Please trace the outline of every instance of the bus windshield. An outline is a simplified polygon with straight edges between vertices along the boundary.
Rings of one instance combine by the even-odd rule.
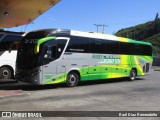
[[[18,50],[17,59],[17,67],[19,67],[23,69],[25,68],[26,69],[30,69],[43,65],[47,64],[59,58],[61,55],[63,51],[66,44],[67,40],[61,39],[57,39],[59,40],[50,40],[45,42],[40,45],[40,49],[38,53],[33,52],[35,51],[36,43],[32,44],[25,44],[22,42],[20,46],[20,49]]]
[[[44,64],[48,64],[48,63],[57,59],[60,57],[63,51],[67,41],[63,39],[57,39],[59,40],[54,40],[46,42],[45,43],[41,45],[40,50],[40,58],[41,56],[40,60],[42,65]]]

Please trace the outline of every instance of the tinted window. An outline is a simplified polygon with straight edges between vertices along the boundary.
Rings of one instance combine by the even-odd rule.
[[[151,56],[152,54],[152,49],[150,45],[137,44],[133,43],[122,42],[111,40],[105,40],[92,38],[78,37],[74,37],[72,36],[68,45],[66,52],[71,52],[88,53],[93,53],[110,54],[116,54],[133,55],[142,55]]]
[[[59,58],[63,51],[67,41],[65,40],[59,40],[61,39],[57,40],[57,57]]]
[[[141,45],[142,47],[142,55],[151,56],[152,56],[152,47],[149,45]]]
[[[130,43],[120,42],[120,46],[118,47],[120,47],[119,52],[121,54],[127,54],[127,55],[131,54],[131,44]]]
[[[17,35],[7,35],[1,40],[1,42],[0,42],[0,50],[9,50],[10,46],[12,50],[16,50],[16,44],[13,44],[14,42],[19,41],[22,38],[22,36],[17,36]],[[12,45],[12,48],[11,45]],[[13,45],[12,44],[13,44]]]
[[[0,34],[0,39],[3,35],[5,34]]]
[[[108,54],[112,54],[113,53],[113,49],[112,44],[113,41],[107,40],[105,41],[105,45],[106,49],[105,47],[105,53]]]
[[[2,41],[3,42],[16,41],[20,40],[22,37],[22,36],[9,35],[8,35],[4,37]]]
[[[119,54],[119,42],[117,41],[112,41],[110,48],[111,51],[109,51],[113,54]]]
[[[105,41],[104,40],[94,39],[90,39],[90,52],[93,53],[105,53]]]
[[[43,57],[48,59],[49,58],[52,60],[58,59],[62,53],[66,44],[67,41],[66,40],[62,40],[58,39],[60,40],[49,41],[45,43],[42,45],[42,50],[41,48],[42,55]]]
[[[48,34],[48,32],[46,31],[40,31],[36,32],[31,32],[27,34],[24,38],[27,39],[38,39],[46,37]]]
[[[141,55],[142,54],[142,50],[140,44],[132,44],[132,55]]]
[[[11,50],[18,50],[16,48],[16,44],[13,44],[13,42],[1,42],[0,45],[0,51],[5,50],[9,50],[11,48]],[[12,45],[13,46],[11,46],[11,45]]]
[[[89,38],[81,37],[72,36],[70,39],[68,46],[66,50],[66,52],[75,52],[84,53],[88,53],[89,49]]]
[[[152,56],[152,47],[149,45],[136,44],[132,44],[132,53],[130,54],[135,55],[141,55]]]

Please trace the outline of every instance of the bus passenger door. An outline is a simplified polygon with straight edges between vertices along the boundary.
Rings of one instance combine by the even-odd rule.
[[[62,65],[58,66],[56,68],[57,71],[55,72],[57,73],[56,80],[60,82],[67,80],[66,79],[66,66]]]
[[[66,68],[62,63],[60,59],[59,59],[62,53],[64,48],[67,41],[68,40],[62,39],[60,39],[56,41],[52,40],[54,41],[49,41],[44,44],[42,49],[43,49],[44,54],[43,52],[42,54],[43,58],[43,64],[45,64],[43,68],[43,72],[44,76],[43,74],[44,83],[48,83],[46,84],[52,83],[50,84],[55,83],[59,83],[64,81],[65,77]]]
[[[46,65],[43,65],[42,69],[43,71],[43,79],[42,83],[45,84],[49,84],[53,82],[54,81],[54,77],[56,74],[56,69],[54,69],[54,64],[53,66],[51,62],[50,64]]]

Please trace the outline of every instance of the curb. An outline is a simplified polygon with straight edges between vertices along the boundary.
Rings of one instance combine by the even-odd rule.
[[[29,93],[28,93],[22,90],[1,90],[0,93],[0,100],[6,98],[15,97],[19,97],[28,96],[31,94]]]

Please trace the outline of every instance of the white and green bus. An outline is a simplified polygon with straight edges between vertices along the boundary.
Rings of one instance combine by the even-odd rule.
[[[149,73],[151,69],[153,59],[152,54],[152,45],[147,42],[137,41],[126,38],[118,37],[111,35],[95,33],[90,33],[70,30],[58,29],[44,29],[30,32],[21,40],[20,47],[18,51],[16,63],[16,79],[22,81],[40,85],[43,84],[48,84],[65,83],[69,86],[76,86],[80,81],[95,80],[115,78],[127,77],[131,80],[135,80],[136,76],[141,76],[145,75]]]

